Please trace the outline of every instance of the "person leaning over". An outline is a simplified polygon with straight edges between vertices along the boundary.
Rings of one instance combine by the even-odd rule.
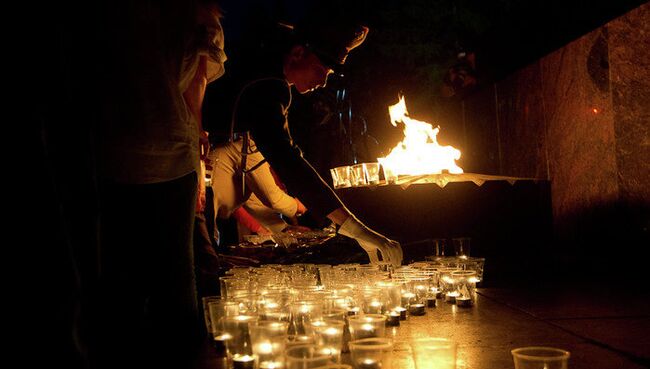
[[[303,94],[325,85],[329,74],[335,69],[344,64],[349,52],[363,43],[369,31],[367,27],[340,19],[311,19],[295,27],[290,27],[270,48],[267,42],[262,59],[266,64],[263,73],[249,83],[241,90],[234,107],[231,132],[235,142],[241,143],[245,159],[250,148],[257,148],[274,169],[290,191],[299,197],[315,216],[326,217],[340,226],[339,233],[357,240],[359,244],[367,253],[371,262],[379,261],[378,250],[383,260],[398,265],[402,262],[402,251],[400,245],[366,226],[349,211],[334,192],[303,157],[299,148],[294,144],[290,134],[288,118],[288,110],[291,103],[291,86]]]

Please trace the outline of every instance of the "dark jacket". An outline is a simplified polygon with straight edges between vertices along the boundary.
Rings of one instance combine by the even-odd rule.
[[[244,87],[236,103],[233,118],[234,132],[249,132],[257,147],[288,188],[290,192],[298,196],[315,216],[325,217],[330,213],[343,205],[332,189],[325,182],[311,165],[304,159],[300,150],[293,142],[291,137],[287,117],[289,107],[291,103],[291,88],[284,78],[269,77],[256,80]]]

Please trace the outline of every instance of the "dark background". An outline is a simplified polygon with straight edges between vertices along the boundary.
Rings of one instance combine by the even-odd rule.
[[[371,30],[365,43],[348,56],[345,79],[341,82],[333,75],[327,88],[304,96],[294,93],[292,132],[310,156],[307,132],[312,132],[332,110],[336,110],[334,92],[337,88],[347,85],[355,123],[351,131],[357,146],[356,153],[359,161],[370,160],[386,154],[402,137],[401,129],[390,126],[387,107],[396,102],[398,94],[404,94],[412,117],[440,126],[439,143],[461,147],[464,133],[458,123],[446,118],[446,112],[470,91],[459,91],[453,96],[443,96],[444,79],[451,67],[463,63],[458,58],[459,52],[474,53],[475,61],[472,73],[477,82],[473,89],[480,89],[634,8],[645,1],[631,0],[596,2],[571,0],[529,1],[406,0],[398,1],[308,1],[288,0],[266,1],[225,1],[221,3],[225,13],[223,21],[226,38],[226,51],[229,56],[225,77],[211,84],[206,102],[206,126],[218,136],[228,124],[229,85],[231,74],[247,57],[243,51],[259,40],[266,27],[276,22],[294,24],[316,13],[337,12],[365,23]],[[469,158],[461,158],[460,164],[486,172],[492,169],[474,165]],[[353,161],[352,153],[344,153],[332,164],[345,164]],[[346,151],[346,144],[338,142],[338,151]],[[326,154],[313,154],[312,161],[317,161]],[[349,126],[342,135],[349,139]]]

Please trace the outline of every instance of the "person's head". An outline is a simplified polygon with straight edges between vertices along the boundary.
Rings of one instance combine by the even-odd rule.
[[[294,30],[295,41],[284,57],[283,64],[283,71],[288,82],[296,87],[299,93],[305,93],[326,85],[329,74],[345,63],[348,53],[365,41],[369,28],[359,25],[344,25],[329,21],[331,22],[315,22],[296,26]]]

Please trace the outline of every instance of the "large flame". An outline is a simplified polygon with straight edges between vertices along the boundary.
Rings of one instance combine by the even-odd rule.
[[[460,158],[462,152],[451,146],[440,146],[437,141],[437,135],[440,127],[433,128],[431,124],[410,118],[405,103],[404,96],[401,96],[398,103],[389,107],[391,122],[395,127],[399,121],[404,124],[404,140],[397,144],[385,158],[378,158],[378,161],[396,175],[404,174],[409,175],[439,174],[446,170],[450,173],[455,174],[463,173],[463,169],[456,165],[455,161]]]

